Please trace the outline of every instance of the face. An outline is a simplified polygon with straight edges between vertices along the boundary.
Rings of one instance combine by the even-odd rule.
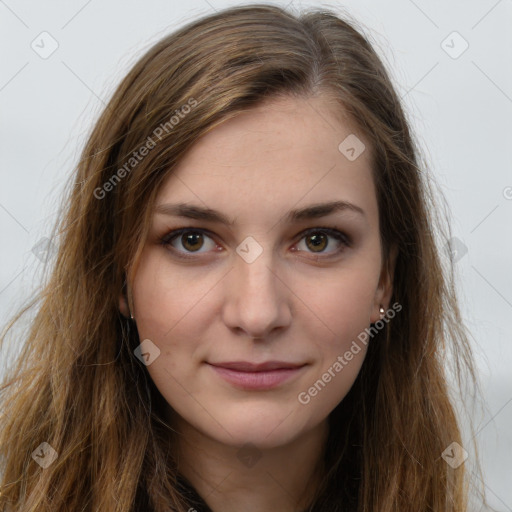
[[[262,448],[284,445],[321,424],[351,388],[364,360],[367,345],[359,343],[359,352],[350,349],[360,333],[379,318],[379,305],[386,307],[391,295],[391,277],[382,268],[377,201],[371,172],[370,147],[353,125],[333,115],[334,106],[323,97],[303,99],[277,98],[225,122],[200,138],[163,185],[157,198],[152,227],[132,282],[133,312],[141,340],[150,340],[148,372],[169,406],[169,418],[177,418],[181,429],[190,428],[221,443],[234,446],[251,443]],[[367,146],[363,151],[350,139],[339,149],[340,143],[353,133]],[[121,310],[126,313],[127,305],[121,297]],[[344,354],[351,351],[350,361]]]

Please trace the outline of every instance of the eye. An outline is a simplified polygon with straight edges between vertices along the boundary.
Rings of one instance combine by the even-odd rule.
[[[345,248],[350,246],[350,238],[342,232],[336,229],[324,227],[319,227],[317,228],[313,228],[301,233],[302,238],[300,239],[305,241],[306,252],[311,252],[314,254],[323,254],[327,248],[331,246],[331,242],[329,242],[329,238],[334,239],[336,241],[334,250],[329,252],[328,255],[332,256],[342,252]],[[299,247],[301,244],[297,244]]]
[[[205,239],[211,240],[210,249],[214,249],[216,246],[211,237],[207,236],[205,230],[199,229],[184,228],[178,230],[172,231],[162,238],[161,243],[166,247],[170,246],[175,252],[183,253],[179,255],[185,257],[187,252],[194,253],[198,253],[205,244]],[[184,251],[177,248],[176,245],[180,245],[186,250]]]
[[[184,228],[172,231],[161,238],[160,243],[165,247],[177,254],[178,257],[187,258],[194,258],[193,254],[197,253],[200,254],[212,250],[216,250],[218,246],[208,234],[208,231],[200,228]],[[336,229],[324,227],[312,228],[300,234],[300,242],[305,241],[305,249],[297,249],[301,244],[295,244],[293,251],[303,251],[320,255],[324,254],[326,249],[332,245],[329,239],[335,239],[335,249],[327,253],[328,257],[338,254],[351,245],[349,237],[342,232]],[[206,247],[205,251],[200,250]]]

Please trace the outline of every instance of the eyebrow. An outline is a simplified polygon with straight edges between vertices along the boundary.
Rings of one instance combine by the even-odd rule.
[[[235,221],[231,221],[222,213],[212,209],[185,203],[179,203],[177,204],[162,204],[155,207],[155,213],[212,222],[220,223],[232,227]],[[292,210],[286,215],[287,222],[296,223],[304,220],[320,218],[341,211],[348,211],[355,212],[366,217],[364,210],[355,204],[342,200],[310,205],[304,208]]]

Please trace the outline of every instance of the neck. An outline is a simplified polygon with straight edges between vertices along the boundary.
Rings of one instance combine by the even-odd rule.
[[[245,448],[230,446],[220,443],[198,431],[188,424],[178,426],[178,470],[194,487],[203,498],[213,512],[266,512],[276,510],[283,512],[302,512],[311,502],[314,494],[321,484],[324,472],[323,461],[328,432],[328,422],[326,420],[316,427],[286,445],[263,449],[248,444]]]

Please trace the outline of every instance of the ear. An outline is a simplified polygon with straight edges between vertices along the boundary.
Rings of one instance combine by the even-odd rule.
[[[122,315],[127,318],[130,318],[130,313],[127,300],[126,295],[122,290],[119,296],[119,309]]]
[[[374,323],[381,319],[380,309],[381,305],[386,311],[389,307],[389,305],[393,291],[394,274],[395,270],[396,260],[398,253],[398,247],[394,244],[390,249],[387,264],[383,264],[380,275],[379,282],[376,292],[370,320],[371,323]]]
[[[127,281],[125,276],[123,285],[119,297],[119,309],[122,315],[127,318],[131,318],[131,313],[128,300],[128,286]]]
[[[128,307],[128,301],[123,291],[119,295],[119,310],[124,317],[129,318],[130,318],[130,310]]]

